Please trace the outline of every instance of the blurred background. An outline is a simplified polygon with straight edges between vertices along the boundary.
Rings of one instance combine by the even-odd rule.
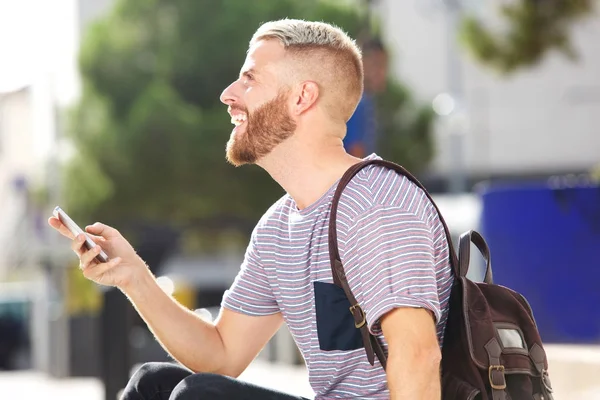
[[[82,227],[98,220],[118,228],[134,245],[170,294],[206,318],[215,318],[222,295],[238,271],[251,230],[261,215],[284,192],[259,167],[234,168],[225,162],[224,149],[232,126],[218,95],[239,73],[250,37],[262,22],[285,17],[319,20],[337,24],[356,38],[364,53],[366,92],[348,127],[347,150],[362,157],[373,152],[409,168],[433,194],[456,238],[467,229],[480,229],[491,247],[495,281],[523,293],[531,304],[550,359],[550,373],[558,399],[600,399],[600,289],[600,131],[600,19],[596,0],[257,0],[249,3],[241,0],[0,0],[0,353],[0,391],[6,399],[115,399],[138,363],[169,359],[120,292],[93,284],[82,277],[68,242],[46,226],[53,207],[60,204]],[[310,397],[303,361],[286,329],[282,328],[241,378]],[[473,280],[483,279],[482,260],[475,261],[469,274]]]

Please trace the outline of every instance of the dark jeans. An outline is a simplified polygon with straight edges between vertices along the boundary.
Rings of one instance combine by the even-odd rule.
[[[308,400],[301,397],[289,395],[243,382],[232,378],[214,374],[204,373],[195,374],[183,367],[175,364],[154,362],[144,364],[131,378],[124,391],[122,400],[210,400],[214,399],[241,400]]]

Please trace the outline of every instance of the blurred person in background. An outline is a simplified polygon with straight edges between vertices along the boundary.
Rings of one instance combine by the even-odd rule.
[[[129,298],[161,344],[178,363],[146,363],[132,377],[124,391],[123,400],[194,399],[296,399],[300,398],[236,380],[285,321],[304,358],[316,398],[440,399],[440,345],[448,313],[448,300],[452,278],[444,230],[434,208],[420,189],[395,172],[374,164],[361,170],[345,189],[339,203],[338,232],[340,254],[350,286],[364,311],[368,325],[387,353],[387,373],[377,359],[371,366],[357,330],[339,288],[332,283],[327,237],[330,205],[338,181],[347,169],[362,160],[346,153],[343,143],[348,121],[363,94],[363,67],[360,48],[343,31],[328,24],[295,20],[281,20],[263,24],[254,35],[239,76],[221,95],[235,126],[226,147],[226,159],[233,165],[255,164],[266,170],[287,192],[263,216],[253,231],[239,274],[223,298],[221,311],[215,322],[208,322],[179,304],[162,290],[144,262],[117,229],[98,223],[85,228],[99,245],[88,251],[83,246],[83,234],[74,239],[58,219],[50,218],[50,225],[72,240],[72,248],[78,256],[83,274],[96,283],[118,287]],[[101,247],[112,259],[105,264],[95,260]],[[350,330],[340,332],[340,316],[350,318]]]
[[[385,90],[386,86],[388,70],[388,54],[380,38],[372,38],[363,43],[362,49],[364,72],[364,92],[358,105],[354,113],[347,124],[347,133],[344,139],[344,145],[348,153],[354,156],[362,158],[377,151],[378,131],[376,104],[376,96]]]

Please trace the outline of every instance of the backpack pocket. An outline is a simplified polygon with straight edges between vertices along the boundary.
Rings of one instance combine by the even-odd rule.
[[[442,386],[443,400],[480,400],[481,398],[480,394],[481,394],[480,390],[468,383],[451,375],[445,375],[443,379]]]
[[[360,331],[354,324],[354,319],[349,309],[350,304],[342,288],[330,283],[315,281],[314,286],[317,330],[320,350],[327,351],[339,350],[343,351],[354,350],[364,347]]]

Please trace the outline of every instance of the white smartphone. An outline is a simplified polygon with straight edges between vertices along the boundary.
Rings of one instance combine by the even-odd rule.
[[[84,244],[88,250],[96,247],[96,243],[91,239],[89,235],[78,226],[58,205],[53,211],[53,215],[63,223],[75,237],[83,233],[86,237]],[[104,263],[108,261],[109,259],[106,253],[102,249],[96,258],[99,262]]]

